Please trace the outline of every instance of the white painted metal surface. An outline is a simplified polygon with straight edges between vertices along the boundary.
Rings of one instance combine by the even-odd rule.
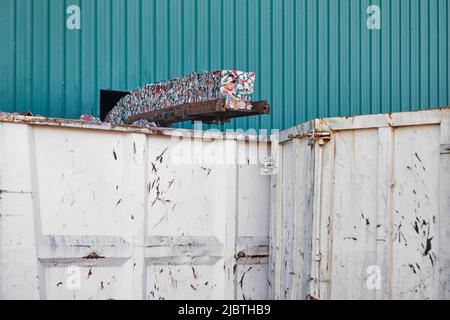
[[[265,298],[290,299],[423,299],[450,298],[450,220],[450,109],[407,113],[315,120],[283,132],[277,152],[272,152],[270,160],[263,161],[255,140],[238,141],[235,136],[211,140],[198,138],[179,141],[175,130],[115,127],[52,119],[15,117],[0,119],[0,298],[25,299],[245,299]],[[270,263],[268,265],[269,206],[271,213]]]
[[[270,191],[270,177],[261,175],[261,165],[249,163],[248,159],[257,149],[254,141],[237,141],[234,137],[212,141],[197,139],[180,141],[173,130],[156,130],[85,124],[80,122],[18,116],[0,119],[0,299],[259,299],[268,297],[268,246]],[[221,164],[219,154],[225,154],[230,163]],[[186,161],[186,155],[192,152],[193,161]],[[239,153],[244,155],[244,161],[237,161]]]
[[[282,133],[278,174],[272,182],[271,247],[270,279],[273,284],[270,297],[281,299],[450,299],[450,171],[450,108],[426,111],[315,120]]]

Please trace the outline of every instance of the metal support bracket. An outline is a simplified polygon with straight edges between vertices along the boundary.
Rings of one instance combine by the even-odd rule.
[[[310,144],[312,144],[316,141],[318,141],[320,147],[328,143],[331,139],[331,132],[329,131],[319,131],[313,130],[306,133],[302,132],[302,133],[293,134],[289,134],[288,137],[289,139],[304,138],[309,138],[310,140]]]

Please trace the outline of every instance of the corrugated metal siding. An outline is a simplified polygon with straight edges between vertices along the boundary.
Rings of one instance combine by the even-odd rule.
[[[98,113],[99,88],[132,89],[146,83],[171,78],[191,72],[221,68],[233,68],[257,71],[256,98],[270,100],[273,115],[233,121],[229,126],[260,128],[286,128],[310,118],[420,109],[450,104],[449,59],[449,0],[322,0],[312,1],[290,0],[97,0],[66,1],[46,0],[0,0],[0,110],[21,111],[31,109],[34,113],[58,117],[76,118],[82,113]],[[66,7],[72,4],[80,5],[82,27],[80,31],[66,29]],[[368,30],[366,9],[371,3],[381,6],[382,30]]]

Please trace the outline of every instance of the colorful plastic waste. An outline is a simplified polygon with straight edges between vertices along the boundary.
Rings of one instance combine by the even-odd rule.
[[[147,84],[140,88],[136,89],[121,99],[113,109],[109,112],[105,118],[105,122],[109,122],[115,124],[124,124],[127,118],[133,115],[147,112],[158,109],[167,108],[179,105],[204,101],[220,99],[225,99],[226,103],[226,108],[237,110],[249,110],[253,107],[251,103],[254,90],[255,76],[254,72],[246,72],[234,70],[218,70],[214,71],[201,73],[194,73],[168,81],[159,82],[154,84]]]
[[[86,114],[84,114],[80,116],[80,120],[94,122],[101,122],[100,118],[90,115]]]

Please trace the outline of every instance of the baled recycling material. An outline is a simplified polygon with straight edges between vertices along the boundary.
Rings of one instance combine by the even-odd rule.
[[[225,99],[225,105],[227,109],[236,110],[251,110],[252,106],[251,102],[254,91],[255,76],[254,72],[246,72],[234,70],[219,70],[215,71],[200,73],[192,73],[188,75],[167,81],[160,82],[153,84],[148,84],[131,92],[120,100],[117,104],[106,116],[105,121],[115,124],[124,124],[127,118],[133,115],[149,112],[154,110],[168,108],[179,105],[219,99]]]

